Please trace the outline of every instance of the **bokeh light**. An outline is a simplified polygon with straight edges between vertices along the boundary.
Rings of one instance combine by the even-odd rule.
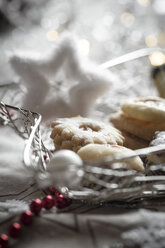
[[[153,53],[149,56],[150,63],[154,66],[159,66],[165,63],[165,54],[159,51],[157,51]]]
[[[141,5],[145,7],[149,5],[150,4],[150,0],[137,0],[137,2]]]
[[[156,46],[158,41],[156,36],[154,34],[150,34],[152,35],[148,35],[145,39],[145,42],[148,47],[152,47]]]
[[[85,56],[87,56],[89,54],[90,46],[90,42],[86,39],[83,39],[79,40],[78,44],[80,53]]]
[[[129,27],[130,26],[134,23],[134,20],[135,18],[133,14],[128,12],[125,12],[121,15],[120,19],[122,24],[124,24],[124,25]]]
[[[55,39],[57,39],[59,34],[58,33],[56,30],[49,30],[46,35],[47,39],[47,40],[53,42],[57,40]]]

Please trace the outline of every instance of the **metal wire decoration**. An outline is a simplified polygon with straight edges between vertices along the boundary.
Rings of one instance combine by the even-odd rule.
[[[85,200],[91,203],[100,203],[108,201],[124,201],[127,203],[136,201],[140,199],[150,199],[165,196],[165,164],[156,164],[145,167],[145,173],[142,173],[129,169],[127,164],[126,159],[139,155],[142,159],[145,159],[147,155],[154,154],[159,154],[165,151],[165,144],[163,145],[148,147],[143,149],[135,150],[136,155],[128,154],[125,156],[118,156],[114,158],[108,157],[105,159],[96,163],[85,164],[82,168],[83,172],[83,177],[79,186],[76,190],[71,190],[65,187],[66,186],[60,188],[61,192],[72,199],[81,200]],[[44,174],[46,171],[47,162],[49,162],[51,155],[50,151],[45,146],[41,136],[40,124],[41,120],[41,115],[32,111],[7,105],[2,102],[0,104],[0,121],[5,125],[11,126],[19,135],[25,139],[24,160],[25,165],[30,169],[36,170]],[[154,51],[144,49],[144,50],[133,54],[133,57],[126,56],[126,61],[148,55]],[[111,63],[107,63],[107,67],[117,63],[115,62],[111,61]],[[122,60],[118,59],[117,64],[124,63],[122,56]],[[45,161],[44,156],[48,157]]]
[[[41,170],[45,170],[46,168],[46,164],[44,158],[44,156],[48,156],[46,157],[49,158],[50,154],[49,150],[45,147],[41,138],[40,128],[41,116],[40,114],[33,112],[29,110],[26,110],[22,108],[18,108],[10,105],[7,105],[2,102],[0,102],[0,119],[3,125],[8,125],[14,129],[18,135],[22,137],[25,141],[24,158],[24,162],[27,167],[32,168],[38,170],[39,165]]]
[[[99,203],[107,201],[123,201],[128,202],[143,198],[154,198],[162,196],[165,196],[165,166],[162,164],[149,166],[146,170],[145,174],[129,169],[125,160],[134,156],[131,154],[126,156],[119,156],[113,159],[109,157],[96,163],[84,164],[83,169],[84,175],[80,186],[74,191],[64,187],[60,188],[62,192],[69,197],[78,200],[85,200],[90,202]],[[1,102],[0,105],[0,118],[4,125],[10,125],[18,134],[25,139],[24,160],[25,165],[29,168],[33,168],[42,173],[46,170],[46,164],[49,160],[50,156],[50,152],[44,145],[41,136],[40,126],[41,116],[40,114],[32,112],[28,110],[7,105]],[[141,157],[151,154],[155,154],[165,152],[165,145],[161,145],[137,150],[134,152]],[[48,156],[46,161],[43,156]]]

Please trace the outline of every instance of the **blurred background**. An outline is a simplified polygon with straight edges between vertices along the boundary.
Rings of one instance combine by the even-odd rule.
[[[69,31],[78,36],[82,53],[96,63],[101,64],[109,60],[135,50],[147,47],[152,48],[156,47],[165,48],[165,0],[97,0],[38,0],[0,0],[0,47],[1,51],[0,56],[0,84],[6,84],[17,79],[8,64],[8,55],[17,50],[35,51],[44,53],[53,47],[60,34]],[[130,63],[110,69],[115,73],[119,75],[121,84],[115,87],[115,92],[120,94],[121,98],[127,95],[128,89],[131,89],[131,94],[134,95],[140,94],[145,95],[150,93],[154,94],[149,86],[151,82],[149,72],[152,66],[160,65],[165,63],[165,53],[158,51],[150,55],[147,61],[139,60],[138,64]],[[143,93],[134,86],[145,81]],[[107,108],[108,113],[110,107],[105,99],[104,104],[104,114]],[[125,87],[121,89],[124,81]],[[150,90],[145,92],[145,87]],[[122,93],[125,88],[125,95]]]
[[[165,32],[164,28],[165,20],[165,0],[104,0],[100,1],[92,0],[62,0],[64,1],[56,0],[0,0],[0,32],[5,41],[1,40],[1,49],[6,45],[10,49],[15,47],[17,42],[17,46],[31,46],[37,49],[34,43],[39,34],[40,36],[40,42],[48,46],[57,39],[58,35],[59,35],[66,30],[73,32],[79,36],[87,52],[87,46],[90,51],[90,56],[95,58],[99,63],[113,57],[118,56],[131,50],[143,47],[165,46]],[[10,42],[5,39],[6,36],[10,37]],[[18,36],[22,34],[22,39]]]

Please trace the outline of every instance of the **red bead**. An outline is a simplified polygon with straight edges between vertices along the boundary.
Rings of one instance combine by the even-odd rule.
[[[33,201],[32,202],[30,205],[30,209],[32,213],[39,214],[42,208],[42,203],[40,199],[36,199]]]
[[[54,200],[52,196],[50,195],[48,195],[44,197],[43,200],[43,207],[47,210],[51,209],[54,205]]]
[[[51,194],[52,195],[56,197],[58,197],[61,193],[54,188],[55,187],[50,186],[49,189],[49,190]]]
[[[46,161],[47,159],[47,155],[43,155],[44,160]]]
[[[55,191],[55,187],[54,189],[51,185],[49,188],[50,193],[53,195],[54,195],[56,190]]]
[[[30,225],[32,223],[33,217],[32,212],[28,210],[28,211],[25,212],[21,214],[20,219],[22,223],[26,225]]]
[[[59,195],[55,200],[55,206],[60,209],[64,208],[70,205],[71,204],[71,200],[70,199],[65,197],[61,194],[59,194]]]
[[[13,238],[18,238],[21,234],[22,229],[20,224],[16,222],[14,223],[13,223],[9,229],[9,235]]]
[[[4,234],[1,234],[0,239],[0,248],[2,247],[3,248],[7,248],[8,247],[9,239],[8,235]]]

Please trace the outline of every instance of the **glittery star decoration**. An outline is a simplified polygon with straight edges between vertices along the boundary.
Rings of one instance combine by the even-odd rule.
[[[109,88],[110,84],[114,79],[112,74],[106,70],[102,70],[99,66],[92,63],[86,58],[80,54],[78,47],[78,39],[72,35],[68,33],[59,37],[52,51],[43,55],[36,55],[35,53],[29,54],[21,54],[18,52],[12,55],[10,59],[11,66],[20,78],[25,87],[26,92],[22,100],[22,107],[38,112],[42,115],[44,120],[49,120],[56,117],[66,117],[78,115],[87,116],[90,112],[95,103],[96,99],[103,95]],[[57,80],[59,73],[59,71],[65,80],[65,85],[61,86],[57,85]],[[50,76],[53,77],[53,84],[50,78]]]

